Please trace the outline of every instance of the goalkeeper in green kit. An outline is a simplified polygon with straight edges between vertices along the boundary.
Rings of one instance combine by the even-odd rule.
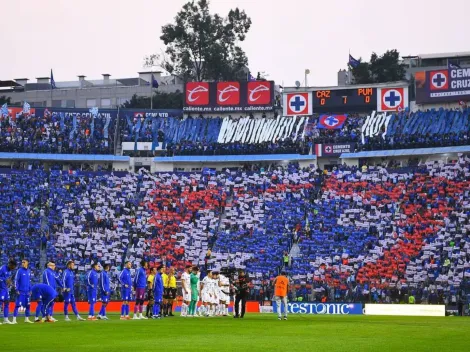
[[[199,276],[198,274],[199,270],[197,266],[194,266],[190,275],[191,297],[191,301],[189,306],[188,317],[195,317],[196,307],[197,309],[197,304],[199,296]]]

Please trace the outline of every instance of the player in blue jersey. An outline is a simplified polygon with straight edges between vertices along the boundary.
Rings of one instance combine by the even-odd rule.
[[[86,279],[87,287],[87,295],[89,306],[90,306],[88,320],[96,320],[95,313],[95,305],[97,301],[98,284],[99,278],[99,264],[94,262],[91,266],[91,270],[87,274],[87,281]]]
[[[8,319],[9,315],[9,302],[10,298],[9,291],[9,287],[12,283],[11,276],[12,276],[12,272],[17,266],[16,260],[10,260],[8,264],[1,267],[0,270],[0,308],[3,304],[4,320],[3,324],[14,324]]]
[[[108,320],[107,316],[106,315],[106,307],[109,302],[110,298],[110,293],[111,293],[109,273],[110,269],[110,264],[105,264],[103,268],[103,270],[100,275],[99,286],[101,298],[102,305],[97,319]]]
[[[131,299],[132,287],[132,280],[130,270],[132,265],[130,261],[126,261],[125,266],[119,276],[119,281],[121,285],[121,297],[122,301],[121,314],[120,320],[130,320],[129,314],[130,310],[129,307],[129,303]]]
[[[18,312],[20,308],[24,309],[25,315],[25,323],[34,323],[29,320],[30,312],[30,305],[31,285],[30,281],[31,273],[28,267],[30,262],[26,259],[22,259],[21,266],[17,271],[15,277],[15,288],[17,295],[13,317],[13,324],[17,324],[17,320]]]
[[[74,271],[75,267],[75,263],[71,259],[66,263],[67,269],[64,271],[62,280],[64,303],[64,311],[65,321],[71,321],[68,315],[68,309],[70,304],[74,313],[78,321],[83,321],[86,319],[81,318],[77,309],[76,305],[76,301],[74,293],[75,276]]]
[[[153,282],[154,300],[153,314],[152,318],[157,319],[161,318],[161,314],[160,312],[163,299],[163,295],[164,289],[162,275],[164,267],[160,265],[157,269],[157,274],[156,274]]]
[[[43,322],[45,316],[45,322],[54,322],[50,314],[51,310],[51,307],[57,296],[57,291],[50,286],[46,284],[37,284],[32,287],[32,292],[31,299],[38,302],[38,309],[42,314],[43,320],[40,320],[38,310],[36,312],[36,322]]]
[[[135,290],[136,302],[134,309],[134,314],[133,319],[149,319],[144,317],[142,313],[145,300],[145,295],[147,284],[147,278],[146,271],[148,267],[148,263],[142,259],[140,268],[137,271],[137,273],[134,279],[133,285]]]
[[[57,292],[57,287],[61,287],[62,286],[62,282],[60,277],[60,273],[56,273],[56,266],[54,262],[48,262],[46,266],[46,269],[44,270],[42,280],[43,278],[43,283],[46,284],[52,288]],[[57,320],[53,318],[54,306],[54,302],[49,306],[50,312],[48,312],[48,314],[52,319],[53,321],[57,321]]]

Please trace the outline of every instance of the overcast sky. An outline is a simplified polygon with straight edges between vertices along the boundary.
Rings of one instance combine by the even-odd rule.
[[[397,0],[393,1],[373,0],[211,0],[211,10],[225,16],[231,8],[238,7],[245,10],[251,18],[253,23],[246,40],[242,45],[248,56],[250,70],[254,73],[264,71],[279,84],[292,87],[296,79],[303,82],[305,68],[310,69],[311,73],[308,79],[310,85],[336,85],[338,69],[346,67],[349,49],[354,57],[368,59],[373,51],[380,54],[389,49],[397,48],[402,55],[448,52],[470,51],[470,0]],[[56,81],[75,80],[77,75],[84,74],[89,79],[100,79],[102,73],[109,73],[113,78],[134,77],[142,70],[143,56],[165,49],[160,39],[162,26],[172,21],[177,12],[186,0],[1,0],[1,41],[0,80],[26,77],[34,81],[35,77],[48,76],[52,67]]]

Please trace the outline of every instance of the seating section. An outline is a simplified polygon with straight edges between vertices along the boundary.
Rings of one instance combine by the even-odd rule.
[[[55,260],[61,269],[69,258],[74,260],[81,274],[88,269],[91,262],[100,261],[112,264],[114,276],[118,274],[124,260],[131,260],[136,266],[143,257],[153,265],[164,263],[180,270],[189,262],[205,268],[224,267],[247,270],[252,278],[252,297],[265,298],[269,291],[269,283],[281,268],[283,254],[289,250],[293,256],[291,264],[286,267],[296,289],[291,295],[312,299],[382,301],[401,300],[405,294],[413,293],[419,301],[452,300],[470,275],[469,202],[470,158],[461,156],[458,163],[447,165],[442,162],[435,162],[398,172],[380,168],[361,171],[344,167],[325,175],[320,170],[300,169],[294,165],[258,172],[227,171],[212,175],[197,173],[167,173],[109,174],[35,170],[6,172],[0,175],[0,221],[1,262],[7,261],[8,257],[29,258],[37,281],[41,265],[47,260]]]
[[[0,117],[0,152],[24,153],[81,154],[114,154],[114,137],[115,121],[111,118],[92,118],[87,114],[78,114],[50,113],[46,108],[43,116],[21,113],[14,116]]]

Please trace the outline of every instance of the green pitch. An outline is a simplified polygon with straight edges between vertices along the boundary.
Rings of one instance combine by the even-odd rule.
[[[72,352],[127,351],[135,352],[154,351],[195,351],[381,351],[470,351],[470,318],[454,317],[433,318],[425,317],[315,316],[291,315],[288,321],[278,321],[276,315],[266,314],[247,315],[245,319],[221,318],[187,318],[175,317],[158,320],[132,321],[120,321],[117,316],[110,316],[111,321],[79,322],[65,323],[60,315],[56,317],[62,321],[52,324],[24,324],[21,317],[18,325],[0,325],[0,351],[68,351]]]

